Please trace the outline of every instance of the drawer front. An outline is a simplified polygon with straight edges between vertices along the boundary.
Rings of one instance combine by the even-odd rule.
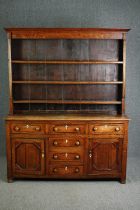
[[[69,138],[65,137],[67,138],[49,138],[49,148],[65,147],[72,147],[81,148],[84,144],[84,139],[80,137],[75,138],[71,139],[73,138]]]
[[[82,163],[83,161],[83,153],[79,152],[51,152],[49,153],[50,161],[57,161],[55,162],[64,161],[73,161]]]
[[[124,132],[124,126],[121,124],[92,124],[94,125],[89,125],[89,133],[92,134],[114,134],[112,135],[116,134],[114,135],[123,134]]]
[[[86,131],[86,126],[84,125],[78,125],[80,124],[74,125],[70,125],[64,124],[62,125],[51,125],[49,128],[49,132],[54,134],[55,133],[71,133],[84,134]],[[47,131],[47,128],[46,129]]]
[[[12,124],[11,128],[11,132],[14,133],[44,133],[43,125],[39,124],[29,124],[31,123],[27,124],[21,123],[23,124],[14,123],[16,124]]]
[[[59,176],[79,176],[83,175],[83,166],[69,166],[65,165],[61,166],[55,165],[51,165],[49,169],[49,173],[50,175]]]

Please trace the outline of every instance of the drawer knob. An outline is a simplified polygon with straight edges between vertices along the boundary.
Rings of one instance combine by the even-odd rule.
[[[53,159],[58,159],[58,155],[53,155]]]
[[[80,159],[80,155],[76,155],[75,157],[76,159]]]
[[[54,140],[53,145],[57,146],[59,144],[57,143],[59,142],[55,141]]]
[[[81,145],[80,144],[80,141],[76,141],[75,144],[77,146]]]
[[[58,128],[56,127],[55,126],[53,130],[56,132],[58,131]]]
[[[20,129],[20,128],[16,126],[17,127],[14,127],[15,132],[16,131],[19,131]]]
[[[116,126],[115,131],[120,131],[120,129],[121,128],[117,127]]]
[[[79,168],[75,168],[75,173],[79,173],[80,169],[79,171]]]
[[[57,168],[54,168],[53,171],[55,173],[58,171]]]
[[[75,129],[77,132],[81,130],[79,129],[81,128],[77,127]]]
[[[95,127],[94,126],[93,131],[97,131],[97,127]]]
[[[40,131],[42,129],[39,127],[35,127],[36,132],[37,131]]]

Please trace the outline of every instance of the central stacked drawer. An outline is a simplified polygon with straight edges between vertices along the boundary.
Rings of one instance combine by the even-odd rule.
[[[50,125],[49,130],[49,134],[52,134],[48,141],[48,146],[49,166],[49,175],[54,176],[66,176],[74,177],[83,175],[84,171],[83,165],[84,163],[84,155],[85,141],[85,137],[82,135],[86,133],[86,125],[80,125],[78,124],[74,125],[64,124],[62,125]]]

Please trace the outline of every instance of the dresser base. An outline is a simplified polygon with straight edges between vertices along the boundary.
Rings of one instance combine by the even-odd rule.
[[[30,179],[63,180],[83,180],[106,179],[119,179],[123,185],[126,181],[127,144],[128,142],[128,118],[125,116],[108,116],[68,115],[25,116],[15,115],[9,116],[6,120],[7,130],[7,165],[8,171],[7,175],[9,183],[16,179]]]

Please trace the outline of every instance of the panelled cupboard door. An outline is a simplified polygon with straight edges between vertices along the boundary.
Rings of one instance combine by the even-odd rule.
[[[28,175],[43,175],[44,173],[44,140],[24,139],[12,139],[12,163],[13,173],[15,174]]]
[[[99,139],[91,139],[90,142],[89,154],[88,161],[89,161],[88,168],[88,174],[111,174],[119,173],[121,169],[122,149],[122,140],[121,138],[107,139],[97,138]]]

